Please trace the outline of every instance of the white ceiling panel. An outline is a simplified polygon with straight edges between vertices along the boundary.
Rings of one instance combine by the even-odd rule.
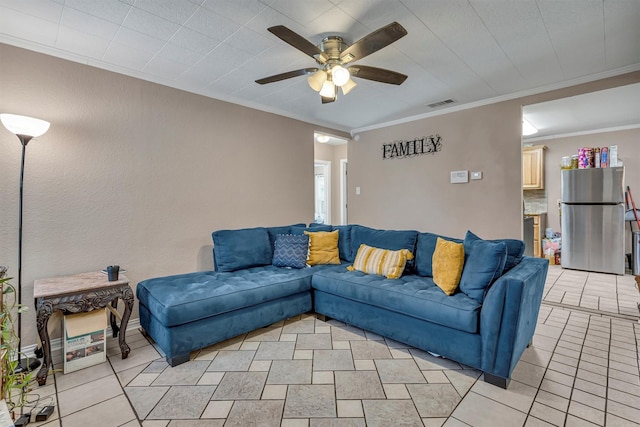
[[[107,20],[86,13],[66,6],[62,14],[60,25],[66,27],[88,34],[94,35],[103,39],[109,40],[113,39],[119,28],[119,25]]]
[[[553,46],[562,66],[566,78],[573,78],[599,72],[605,70],[604,39],[604,17],[602,0],[566,0],[562,1],[550,0],[539,0],[538,4]]]
[[[174,62],[186,65],[188,67],[190,67],[202,59],[202,55],[199,54],[192,50],[181,47],[171,42],[169,42],[163,46],[161,50],[157,53],[156,57],[165,59],[170,60]]]
[[[186,27],[212,38],[222,41],[231,35],[240,28],[239,24],[235,23],[224,17],[204,8],[199,8],[190,18],[185,24]]]
[[[114,37],[113,41],[142,51],[149,52],[154,55],[164,46],[166,42],[156,38],[121,26],[117,33]]]
[[[65,0],[64,5],[65,8],[69,7],[101,18],[114,23],[119,24],[123,22],[131,8],[130,4],[116,0]]]
[[[182,48],[190,50],[198,53],[201,55],[206,55],[214,49],[220,44],[220,41],[207,36],[191,29],[184,27],[182,27],[174,36],[171,40],[171,43]]]
[[[246,52],[252,56],[257,55],[269,49],[275,45],[277,40],[279,42],[280,40],[268,33],[275,41],[252,30],[245,27],[242,27],[228,38],[225,43],[239,50]]]
[[[640,62],[640,49],[636,49],[640,41],[640,1],[634,0],[608,0],[604,3],[605,11],[605,60],[607,68],[612,67],[621,67]]]
[[[562,72],[543,21],[536,4],[532,2],[497,2],[475,1],[471,4],[507,57],[525,80],[529,87],[536,87],[551,83],[562,78]]]
[[[95,59],[101,59],[109,46],[111,41],[99,37],[92,34],[88,34],[74,29],[61,26],[59,27],[56,42],[56,48],[72,53],[75,55],[80,55]]]
[[[265,2],[258,0],[235,0],[231,1],[217,0],[207,0],[201,3],[203,7],[212,11],[219,15],[231,20],[241,25],[244,25],[260,13],[265,10],[266,7]],[[148,0],[152,2],[156,0]],[[171,2],[172,0],[166,0]]]
[[[190,91],[343,130],[354,130],[471,103],[520,96],[640,69],[640,0],[629,0],[192,0],[0,0],[0,42],[35,50]],[[408,35],[354,63],[398,71],[409,76],[400,87],[355,77],[358,86],[347,96],[339,95],[335,103],[322,105],[318,94],[308,86],[305,75],[264,85],[255,84],[256,79],[299,69],[319,67],[313,58],[297,50],[266,30],[271,26],[284,25],[317,46],[325,36],[340,35],[349,44],[396,20],[407,29]],[[430,108],[424,105],[450,98],[456,101],[448,107]],[[609,103],[614,111],[618,104]]]
[[[300,0],[275,0],[270,3],[270,7],[288,17],[298,23],[305,26],[335,6],[329,0],[304,0],[306,7],[300,7]]]
[[[49,0],[34,0],[26,1],[4,0],[0,0],[0,6],[42,19],[57,23],[59,20],[63,10],[63,6],[60,2],[56,2]]]
[[[4,8],[0,14],[0,32],[7,34],[11,38],[15,38],[47,46],[54,46],[57,30],[57,24],[48,20],[12,9],[8,8]]]
[[[337,7],[333,7],[306,25],[310,33],[319,36],[316,40],[311,40],[315,43],[321,41],[322,36],[327,35],[334,35],[341,36],[348,44],[356,40],[352,40],[353,34],[364,34],[368,33],[368,28],[358,22],[346,12]]]
[[[153,37],[165,41],[170,40],[176,32],[180,29],[180,25],[155,15],[151,13],[134,7],[129,12],[122,25],[124,27]]]
[[[134,4],[134,8],[143,10],[176,24],[183,25],[193,14],[198,9],[198,5],[189,0],[137,0],[131,4]]]
[[[127,45],[114,41],[112,41],[109,47],[103,56],[102,60],[112,64],[118,64],[118,68],[124,68],[138,71],[143,69],[147,62],[153,58],[155,52]]]
[[[144,66],[143,71],[164,80],[168,79],[173,80],[183,73],[188,67],[188,66],[182,63],[174,61],[165,57],[155,56]]]

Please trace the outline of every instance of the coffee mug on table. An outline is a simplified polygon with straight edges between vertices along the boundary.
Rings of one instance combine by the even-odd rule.
[[[118,280],[119,272],[119,267],[118,265],[114,265],[112,266],[108,266],[107,269],[108,281],[116,281]]]

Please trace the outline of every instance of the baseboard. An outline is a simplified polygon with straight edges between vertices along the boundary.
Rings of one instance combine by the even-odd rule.
[[[55,338],[57,339],[52,339],[50,343],[51,347],[51,352],[54,353],[63,350],[63,338]],[[22,348],[22,351],[25,356],[29,358],[36,358],[35,351],[39,344],[31,344],[33,345],[26,346]],[[127,332],[140,328],[140,321],[138,317],[134,319],[130,319],[127,325]],[[106,335],[108,337],[112,337],[112,329],[108,325]]]

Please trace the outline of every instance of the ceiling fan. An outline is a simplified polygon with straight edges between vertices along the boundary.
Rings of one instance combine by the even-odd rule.
[[[348,65],[353,62],[361,59],[393,43],[407,34],[406,29],[396,22],[392,22],[357,41],[348,47],[340,36],[329,36],[323,39],[320,45],[316,46],[303,37],[282,25],[271,27],[267,30],[290,45],[315,59],[319,66],[315,68],[306,68],[275,75],[256,80],[257,84],[266,84],[304,75],[309,75],[307,80],[312,89],[320,93],[323,104],[336,101],[339,86],[345,96],[358,84],[350,77],[357,77],[384,83],[400,85],[407,79],[406,75],[393,71],[375,67],[360,65]]]

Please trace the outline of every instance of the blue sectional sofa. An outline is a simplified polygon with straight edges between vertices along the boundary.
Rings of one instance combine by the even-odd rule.
[[[312,311],[442,356],[483,371],[487,382],[506,388],[514,368],[533,336],[548,268],[547,260],[522,256],[524,249],[523,241],[510,239],[486,241],[468,232],[465,240],[408,230],[378,230],[358,225],[336,226],[295,224],[291,226],[218,231],[213,233],[215,270],[149,279],[137,284],[141,325],[165,353],[167,362],[172,366],[188,361],[190,352],[293,316]],[[274,243],[279,235],[301,235],[305,231],[338,231],[339,264],[319,265],[300,269],[272,266]],[[408,249],[414,256],[398,280],[350,270],[361,244],[392,250]],[[433,258],[437,237],[464,244],[465,258],[459,289],[449,297],[433,282]]]

